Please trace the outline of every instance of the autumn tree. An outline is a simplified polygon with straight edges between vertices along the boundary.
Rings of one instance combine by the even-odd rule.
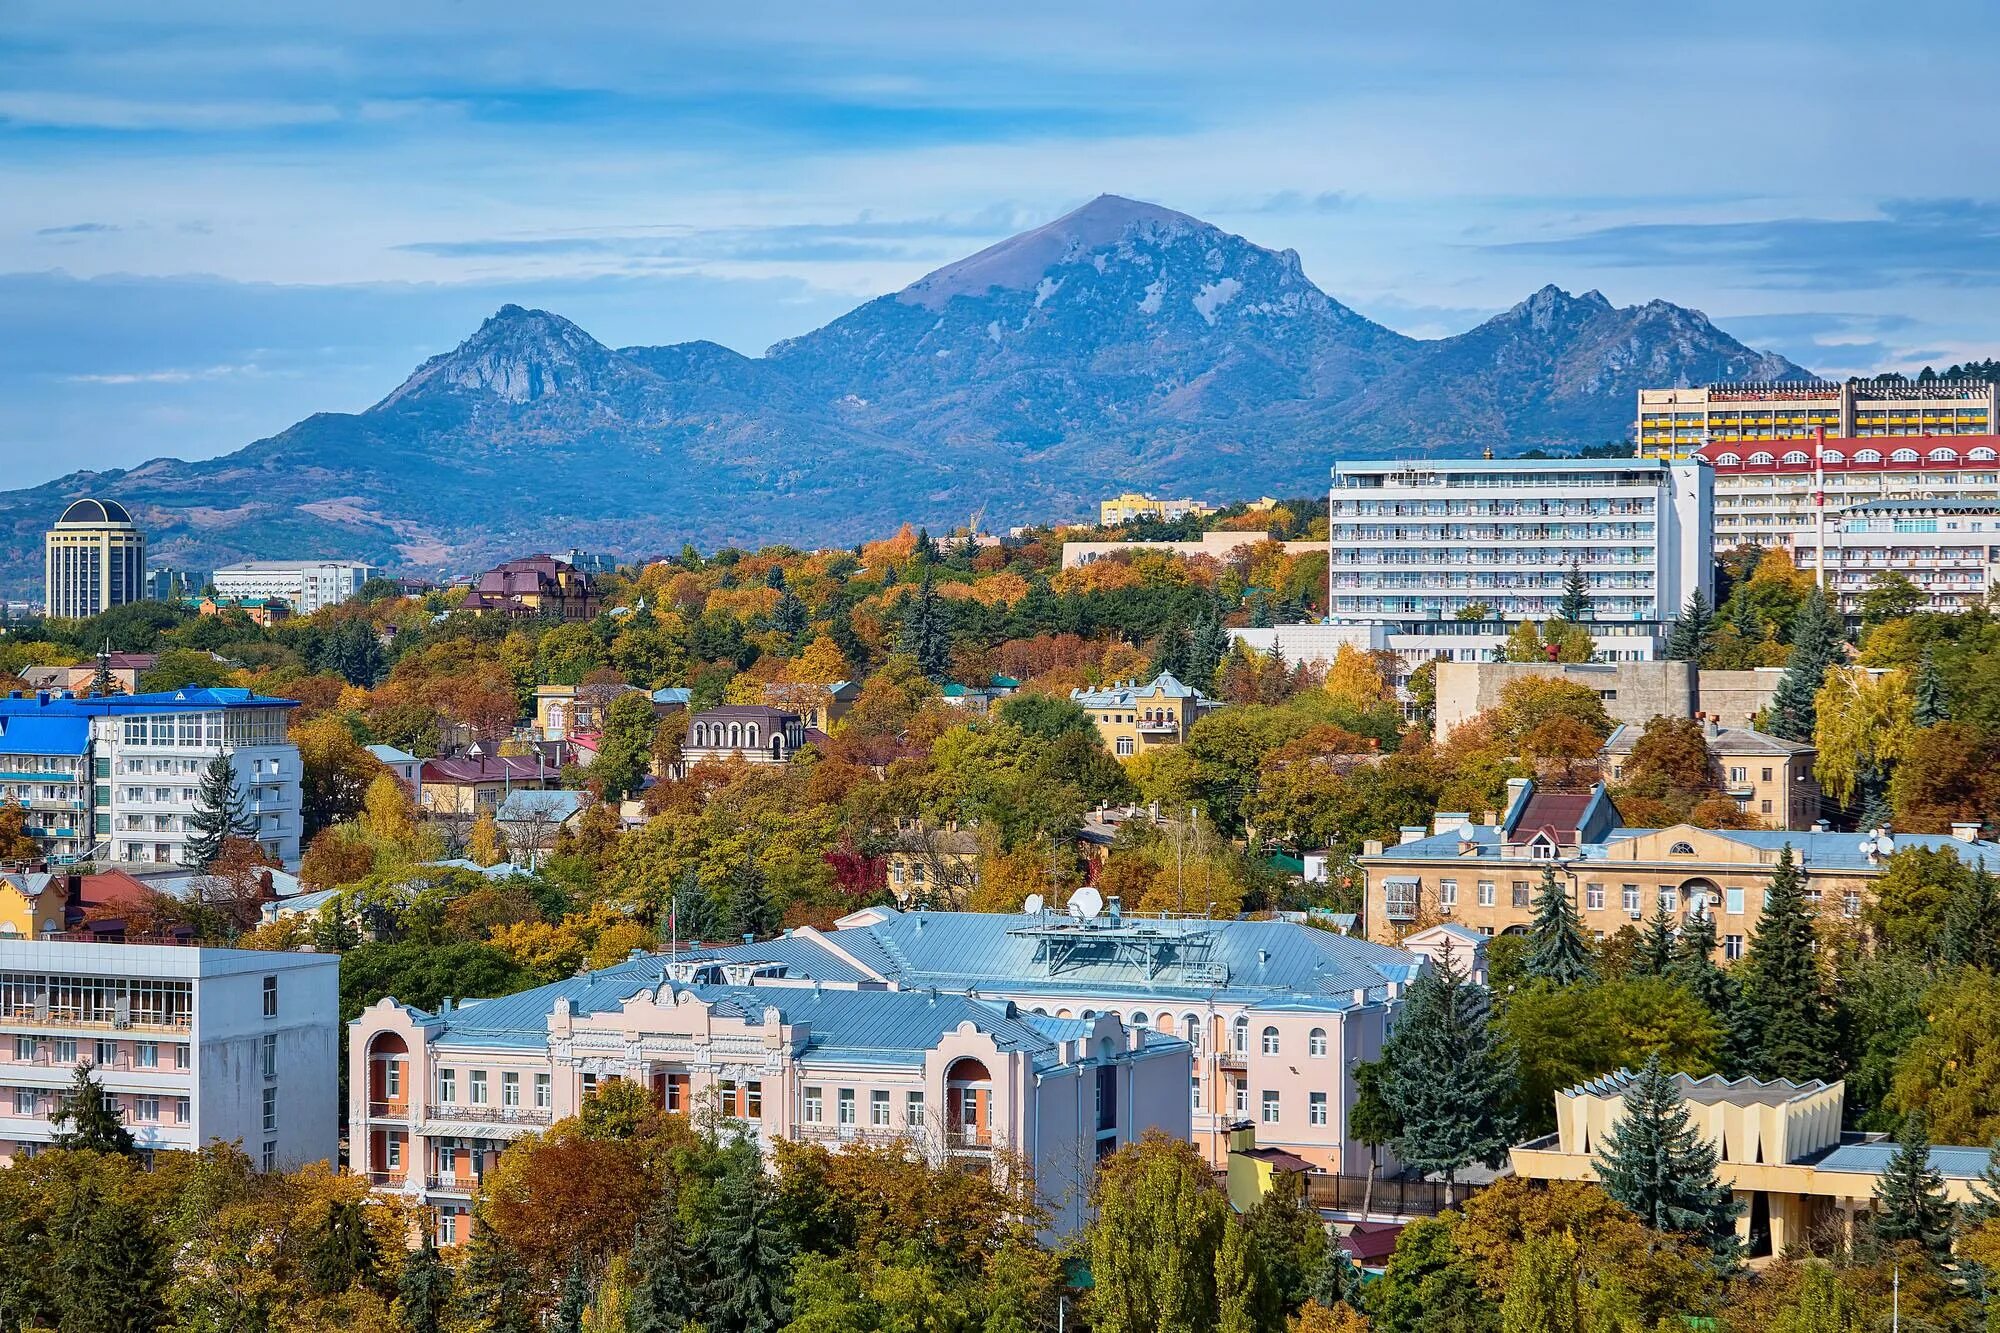
[[[2000,979],[1983,969],[1966,968],[1942,980],[1924,994],[1922,1007],[1929,1020],[1896,1060],[1889,1101],[1894,1111],[1925,1114],[1928,1130],[1939,1142],[1979,1146],[2000,1138]]]
[[[1861,668],[1830,667],[1813,703],[1815,719],[1812,741],[1817,751],[1814,772],[1824,792],[1843,808],[1854,803],[1857,793],[1864,785],[1878,790],[1886,785],[1886,774],[1904,757],[1916,735],[1913,700],[1905,673],[1896,670],[1874,676]]]
[[[1954,821],[1982,821],[2000,805],[2000,742],[1966,723],[1947,722],[1918,730],[1910,740],[1889,782],[1889,796],[1898,829],[1919,832],[1945,832]]]
[[[1150,1129],[1139,1142],[1123,1148],[1104,1163],[1095,1190],[1096,1217],[1087,1234],[1094,1285],[1091,1296],[1092,1327],[1102,1333],[1211,1333],[1218,1319],[1217,1262],[1228,1221],[1228,1205],[1210,1169],[1191,1145]]]
[[[353,817],[361,808],[372,783],[378,776],[393,781],[381,764],[357,740],[344,719],[330,714],[290,727],[288,735],[299,750],[301,765],[300,785],[303,835],[307,840],[333,824]]]

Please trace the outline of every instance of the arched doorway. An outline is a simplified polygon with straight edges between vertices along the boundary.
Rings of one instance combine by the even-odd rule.
[[[951,1147],[986,1147],[991,1145],[991,1075],[986,1065],[978,1059],[967,1057],[953,1062],[946,1072],[947,1132]]]

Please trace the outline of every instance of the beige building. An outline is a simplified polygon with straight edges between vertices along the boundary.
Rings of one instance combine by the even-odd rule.
[[[1525,932],[1533,916],[1533,896],[1549,868],[1575,903],[1584,930],[1601,940],[1660,911],[1677,927],[1698,910],[1712,915],[1719,959],[1740,958],[1759,920],[1772,875],[1787,845],[1821,916],[1832,923],[1857,923],[1894,850],[1911,847],[1952,851],[1968,864],[2000,871],[2000,843],[1980,839],[1979,825],[1956,825],[1951,835],[1700,829],[1688,824],[1661,829],[1626,828],[1602,785],[1589,793],[1538,792],[1528,779],[1511,780],[1507,809],[1490,818],[1440,812],[1429,835],[1419,827],[1394,848],[1369,844],[1357,861],[1365,877],[1363,931],[1369,940],[1396,945],[1417,930],[1448,920],[1487,936]]]
[[[1070,697],[1090,714],[1104,745],[1120,758],[1128,758],[1184,742],[1191,728],[1205,711],[1220,706],[1193,687],[1181,683],[1170,674],[1163,673],[1144,686],[1130,680],[1099,690],[1072,690]]]
[[[1708,717],[1724,727],[1745,728],[1771,701],[1783,670],[1705,671],[1688,662],[1670,661],[1563,663],[1457,662],[1439,660],[1435,675],[1436,699],[1433,717],[1433,738],[1442,743],[1453,730],[1481,713],[1499,706],[1507,686],[1521,679],[1544,677],[1570,681],[1595,690],[1612,722],[1641,728],[1654,717]]]
[[[1177,558],[1205,556],[1222,562],[1247,554],[1250,547],[1275,539],[1267,532],[1236,530],[1205,532],[1198,540],[1186,541],[1111,540],[1107,541],[1065,541],[1060,565],[1064,569],[1078,568],[1118,552],[1166,554]],[[1287,555],[1322,553],[1327,549],[1325,541],[1285,541],[1280,544]]]
[[[126,508],[116,501],[87,498],[72,502],[45,536],[45,613],[52,618],[86,618],[116,606],[145,599],[145,537]]]
[[[1127,492],[1100,502],[1100,526],[1109,527],[1144,518],[1170,522],[1190,515],[1203,516],[1216,512],[1215,506],[1192,499],[1162,499],[1134,492]]]
[[[1825,381],[1749,382],[1639,391],[1637,433],[1641,454],[1685,458],[1706,444],[1811,439],[1818,430],[1837,437],[1990,434],[2000,419],[2000,386],[1982,380],[1878,381],[1836,383]]]
[[[1711,722],[1704,725],[1706,744],[1714,771],[1726,795],[1743,811],[1775,829],[1808,830],[1821,819],[1822,792],[1812,772],[1817,749],[1746,728],[1722,728]],[[1607,740],[1600,754],[1604,778],[1613,785],[1626,782],[1625,769],[1644,727],[1622,724]]]
[[[1895,1148],[1880,1134],[1842,1133],[1844,1086],[1841,1082],[1700,1078],[1677,1074],[1673,1077],[1700,1135],[1717,1150],[1717,1174],[1741,1206],[1736,1228],[1750,1260],[1770,1259],[1813,1239],[1851,1241],[1857,1221],[1872,1210],[1877,1184]],[[1596,1159],[1624,1113],[1624,1096],[1635,1075],[1623,1070],[1556,1093],[1557,1132],[1511,1149],[1514,1173],[1529,1180],[1596,1180]],[[1944,1179],[1946,1197],[1958,1204],[1974,1203],[1973,1185],[1987,1167],[1991,1154],[1981,1148],[1935,1147],[1930,1161]]]

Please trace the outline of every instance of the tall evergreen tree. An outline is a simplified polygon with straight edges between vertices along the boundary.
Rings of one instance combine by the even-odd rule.
[[[1801,742],[1812,741],[1816,717],[1815,699],[1831,666],[1838,660],[1845,629],[1839,616],[1830,605],[1823,590],[1816,586],[1800,605],[1791,623],[1791,652],[1772,701],[1770,731],[1781,738]]]
[[[50,1279],[55,1286],[59,1333],[151,1333],[165,1322],[165,1288],[170,1276],[165,1246],[141,1207],[109,1194],[94,1183],[85,1183],[73,1192],[52,1222],[53,1261]]]
[[[1731,1019],[1731,1038],[1745,1072],[1761,1078],[1787,1078],[1800,1081],[1829,1076],[1835,1043],[1834,1018],[1826,996],[1812,915],[1790,843],[1786,843],[1774,868],[1763,913],[1753,932],[1740,971],[1740,989]]]
[[[1940,937],[1940,950],[1944,963],[1951,967],[1971,966],[2000,971],[2000,886],[1983,866],[1951,885],[1943,910]]]
[[[1179,625],[1170,623],[1161,633],[1151,665],[1151,672],[1155,676],[1165,672],[1181,680],[1190,677],[1190,639],[1186,630]]]
[[[626,1314],[626,1333],[682,1333],[684,1326],[697,1320],[699,1310],[694,1281],[696,1255],[685,1242],[678,1207],[678,1195],[671,1186],[657,1198],[637,1230],[629,1264],[634,1279]]]
[[[1362,1308],[1364,1281],[1363,1270],[1355,1263],[1340,1243],[1340,1236],[1330,1227],[1323,1230],[1325,1253],[1315,1275],[1315,1280],[1310,1295],[1312,1300],[1329,1308],[1344,1304],[1358,1311]]]
[[[410,1333],[442,1333],[445,1318],[453,1299],[453,1271],[443,1263],[435,1243],[432,1225],[427,1217],[417,1247],[408,1252],[398,1278],[396,1309]]]
[[[1949,1261],[1956,1207],[1945,1197],[1943,1176],[1930,1161],[1931,1144],[1922,1115],[1913,1112],[1905,1118],[1896,1136],[1896,1147],[1877,1182],[1870,1231],[1873,1238],[1888,1245],[1906,1241],[1917,1243],[1939,1266]]]
[[[1271,608],[1267,595],[1262,589],[1254,589],[1249,598],[1249,616],[1251,628],[1271,628],[1273,623]]]
[[[1558,605],[1557,618],[1569,624],[1580,624],[1590,618],[1590,597],[1588,580],[1581,568],[1580,559],[1573,557],[1565,575],[1562,593]]]
[[[1215,677],[1229,649],[1229,638],[1214,605],[1206,605],[1194,623],[1188,657],[1186,682],[1206,691],[1213,690]]]
[[[788,588],[784,588],[771,614],[772,627],[795,642],[810,626],[810,616],[805,604]]]
[[[88,691],[90,697],[109,697],[122,692],[119,683],[111,671],[109,661],[109,646],[107,641],[105,648],[97,656],[96,665]]]
[[[746,855],[731,875],[727,911],[729,931],[735,936],[751,935],[761,938],[775,933],[778,921],[776,907],[766,886],[764,873],[751,855]]]
[[[57,1148],[134,1156],[136,1151],[134,1139],[94,1074],[94,1063],[86,1058],[75,1067],[71,1084],[58,1098],[50,1119],[56,1130],[54,1141]]]
[[[1950,705],[1948,693],[1935,659],[1932,647],[1927,645],[1921,653],[1914,682],[1913,720],[1920,727],[1932,726],[1950,719]]]
[[[1673,954],[1666,971],[1667,978],[1685,988],[1706,1006],[1719,1022],[1727,1022],[1735,1006],[1735,981],[1713,960],[1717,937],[1712,907],[1697,913],[1690,914],[1674,944]]]
[[[702,1267],[706,1277],[704,1325],[711,1333],[775,1333],[788,1316],[788,1279],[792,1255],[789,1243],[779,1227],[770,1186],[756,1157],[735,1163],[719,1185],[720,1202],[712,1222],[701,1238]]]
[[[1716,1178],[1717,1149],[1697,1132],[1680,1092],[1656,1051],[1624,1090],[1624,1114],[1602,1141],[1594,1168],[1607,1193],[1655,1230],[1689,1235],[1708,1245],[1719,1261],[1728,1264],[1734,1261],[1738,1244],[1734,1224],[1739,1209],[1729,1189]]]
[[[1468,984],[1449,957],[1425,969],[1410,987],[1399,1022],[1382,1049],[1382,1096],[1403,1126],[1393,1145],[1400,1160],[1422,1171],[1443,1173],[1450,1198],[1458,1171],[1475,1162],[1498,1166],[1512,1142],[1515,1065],[1488,1027],[1489,996],[1484,988]]]
[[[536,1333],[534,1319],[530,1313],[522,1266],[512,1249],[483,1223],[474,1211],[472,1231],[456,1294],[453,1325],[464,1333]]]
[[[1716,629],[1716,617],[1706,597],[1698,588],[1687,600],[1669,635],[1666,651],[1667,660],[1700,662],[1713,642]]]
[[[1545,867],[1534,902],[1534,913],[1528,931],[1528,943],[1522,965],[1528,977],[1545,980],[1559,986],[1595,980],[1596,970],[1589,945],[1585,941],[1576,908],[1568,892],[1558,883],[1553,866]]]
[[[551,1325],[551,1333],[584,1333],[584,1322],[590,1303],[590,1288],[582,1260],[579,1258],[573,1261],[565,1277]]]
[[[905,599],[906,609],[899,639],[899,649],[914,659],[925,675],[934,681],[947,681],[951,666],[950,632],[947,612],[935,590],[931,569],[926,564],[919,589]]]
[[[1646,976],[1664,976],[1672,960],[1675,940],[1674,926],[1663,905],[1656,900],[1654,913],[1644,923],[1633,964],[1634,971]]]
[[[1010,607],[1010,629],[1013,637],[1025,638],[1054,631],[1059,606],[1045,575],[1038,573],[1028,583],[1027,591]]]
[[[247,816],[244,799],[237,788],[233,763],[226,753],[218,753],[205,767],[196,795],[195,810],[186,818],[190,834],[185,845],[186,865],[205,872],[220,855],[225,841],[231,838],[248,838],[254,836],[257,825]]]
[[[358,1283],[372,1287],[380,1285],[382,1254],[362,1204],[352,1200],[342,1200],[332,1204],[324,1223],[309,1240],[304,1265],[309,1286],[320,1295],[335,1295],[346,1291]]]

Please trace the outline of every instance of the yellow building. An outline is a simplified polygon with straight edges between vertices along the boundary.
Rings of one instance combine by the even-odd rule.
[[[67,902],[67,883],[62,877],[41,873],[0,875],[0,938],[8,937],[34,939],[61,932],[64,928]]]
[[[1872,1208],[1877,1182],[1895,1148],[1881,1134],[1842,1133],[1843,1083],[1705,1079],[1676,1074],[1674,1080],[1697,1130],[1718,1152],[1717,1178],[1730,1187],[1741,1208],[1736,1227],[1751,1260],[1768,1259],[1809,1238],[1852,1238],[1855,1223]],[[1636,1075],[1623,1070],[1556,1093],[1557,1132],[1511,1149],[1513,1172],[1529,1180],[1596,1180],[1595,1158],[1624,1112],[1624,1095]],[[1980,1148],[1935,1147],[1930,1161],[1944,1178],[1946,1196],[1958,1204],[1973,1203],[1972,1185],[1986,1169],[1991,1154]]]
[[[1638,391],[1638,451],[1645,456],[1688,457],[1703,444],[1740,441],[1806,440],[1822,429],[1828,437],[1991,434],[2000,418],[2000,386],[1981,380],[1938,380],[1927,381],[1803,381],[1749,382]]]
[[[1192,499],[1162,499],[1134,492],[1128,492],[1100,502],[1100,526],[1110,527],[1144,518],[1169,522],[1191,515],[1204,516],[1215,512],[1214,506]]]
[[[1813,772],[1817,749],[1746,728],[1724,728],[1708,722],[1704,727],[1706,747],[1725,794],[1743,811],[1775,829],[1808,830],[1821,818],[1822,793]],[[1599,759],[1606,779],[1613,784],[1624,783],[1626,766],[1644,728],[1621,724],[1606,741]]]
[[[1170,674],[1163,673],[1144,686],[1130,680],[1099,690],[1072,690],[1070,695],[1091,717],[1105,746],[1122,759],[1182,743],[1204,711],[1220,706],[1193,687],[1182,683]]]
[[[145,536],[125,507],[116,501],[85,498],[69,504],[53,527],[45,533],[45,612],[49,617],[81,618],[145,598]]]

